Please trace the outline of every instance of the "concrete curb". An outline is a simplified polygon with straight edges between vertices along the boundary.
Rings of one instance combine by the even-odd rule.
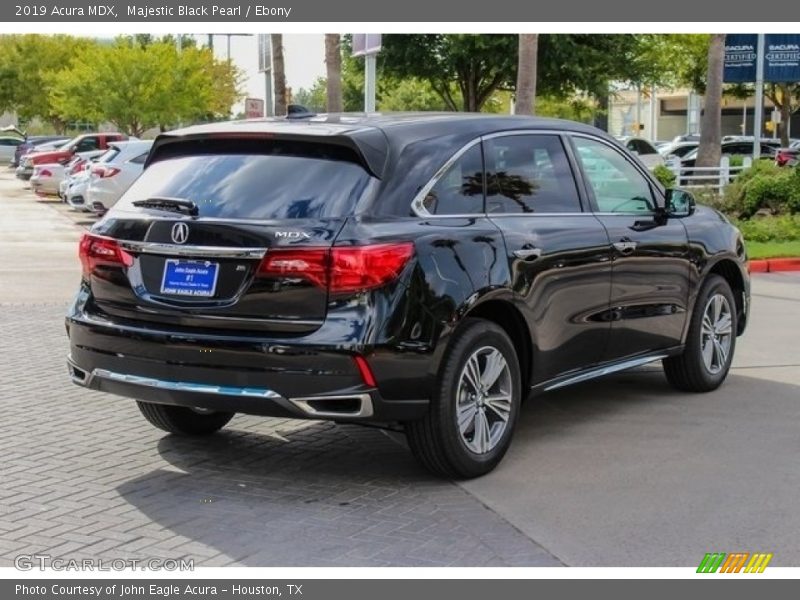
[[[796,258],[778,258],[748,261],[748,269],[750,273],[764,273],[775,272],[800,271],[800,257]]]

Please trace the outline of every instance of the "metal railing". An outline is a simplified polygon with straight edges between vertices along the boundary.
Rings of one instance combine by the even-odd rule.
[[[667,161],[667,166],[676,176],[675,186],[685,188],[701,188],[712,189],[719,193],[733,180],[738,173],[752,166],[752,160],[749,156],[744,158],[741,166],[731,166],[729,157],[723,155],[719,166],[709,167],[683,166],[678,158]]]

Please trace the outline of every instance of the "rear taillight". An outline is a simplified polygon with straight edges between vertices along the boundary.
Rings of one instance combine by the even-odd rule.
[[[395,279],[412,256],[414,247],[409,241],[402,243],[380,244],[363,246],[324,248],[282,248],[269,250],[258,269],[258,275],[266,277],[294,277],[307,280],[315,285],[328,288],[331,293],[355,292],[377,288]]]
[[[81,238],[79,245],[79,256],[82,266],[84,277],[92,274],[98,265],[113,266],[123,266],[130,267],[133,263],[133,257],[119,246],[116,240],[95,235],[88,233],[84,233]]]
[[[413,254],[413,243],[405,243],[333,248],[331,254],[331,263],[329,288],[331,292],[346,292],[379,287],[396,278]]]
[[[101,178],[108,178],[113,176],[120,172],[120,168],[98,165],[91,167],[91,173]]]
[[[52,177],[52,173],[50,170],[46,169],[42,169],[38,171],[38,176],[41,177]]]
[[[261,263],[258,270],[258,275],[265,277],[293,277],[307,280],[320,287],[326,287],[328,280],[329,249],[313,248],[298,249],[290,248],[282,248],[268,251]]]

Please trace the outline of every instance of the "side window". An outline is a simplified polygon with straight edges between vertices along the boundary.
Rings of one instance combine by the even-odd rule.
[[[429,213],[437,215],[470,214],[478,214],[483,213],[483,159],[480,144],[475,144],[462,155],[458,159],[436,183],[426,195],[422,203]]]
[[[486,209],[488,214],[519,213],[547,213],[580,212],[581,208],[576,183],[560,138],[556,135],[532,135],[511,135],[489,139],[484,145],[487,185]]]
[[[653,154],[656,152],[649,144],[642,140],[634,140],[634,148],[639,155],[644,155]]]
[[[84,138],[78,142],[76,152],[86,152],[96,150],[98,149],[98,139],[95,137],[88,137]]]
[[[652,212],[656,207],[649,182],[621,153],[604,143],[581,137],[575,137],[574,141],[577,152],[587,179],[594,194],[599,212],[619,212],[623,213]]]
[[[129,160],[130,163],[139,164],[144,164],[147,158],[148,154],[148,152],[146,152]]]

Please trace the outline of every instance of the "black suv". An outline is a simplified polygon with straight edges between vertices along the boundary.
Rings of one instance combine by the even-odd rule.
[[[221,429],[236,413],[403,426],[414,454],[430,469],[445,476],[474,477],[490,471],[507,451],[524,397],[660,359],[673,386],[696,393],[716,389],[725,378],[748,315],[749,282],[742,236],[720,213],[696,205],[688,192],[663,189],[630,153],[598,129],[558,120],[461,114],[329,115],[298,120],[261,120],[197,126],[158,136],[141,177],[79,243],[84,278],[67,318],[71,379],[83,386],[137,399],[142,413],[153,425],[172,433],[202,435]]]

